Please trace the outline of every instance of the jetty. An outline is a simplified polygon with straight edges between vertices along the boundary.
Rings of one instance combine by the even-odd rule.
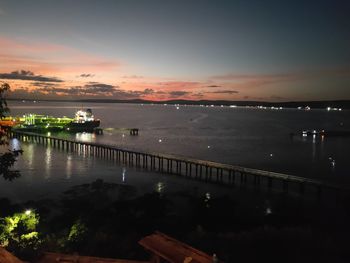
[[[214,162],[161,153],[129,150],[120,148],[116,146],[92,142],[84,142],[72,139],[68,139],[40,134],[11,129],[7,131],[9,138],[16,138],[21,141],[42,144],[69,152],[93,156],[116,161],[127,166],[145,169],[166,174],[171,174],[191,179],[199,180],[211,183],[215,183],[233,186],[238,185],[242,186],[247,185],[251,185],[258,189],[264,188],[269,190],[278,189],[285,193],[297,193],[303,196],[306,192],[313,195],[321,196],[321,193],[331,191],[336,194],[345,193],[350,193],[350,188],[337,184],[329,183],[314,179],[273,172]]]

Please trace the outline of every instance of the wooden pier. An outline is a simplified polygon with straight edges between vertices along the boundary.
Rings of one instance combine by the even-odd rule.
[[[173,174],[187,178],[200,180],[212,183],[217,183],[234,186],[235,185],[251,185],[259,189],[264,188],[268,190],[278,189],[285,193],[292,192],[303,195],[307,192],[320,196],[322,192],[330,191],[350,193],[350,189],[336,184],[327,183],[317,180],[279,173],[272,172],[213,162],[183,157],[167,154],[163,154],[151,152],[136,151],[118,148],[117,146],[95,143],[78,141],[71,139],[67,139],[22,131],[10,130],[8,132],[9,137],[18,139],[22,141],[38,143],[46,145],[69,152],[83,153],[89,155],[117,161],[122,164],[135,167],[168,174]]]

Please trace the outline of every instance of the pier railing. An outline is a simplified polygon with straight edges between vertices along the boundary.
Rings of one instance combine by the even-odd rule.
[[[328,183],[317,180],[285,174],[254,169],[208,161],[160,153],[129,150],[120,148],[116,146],[92,142],[83,142],[72,139],[68,139],[23,131],[9,130],[8,133],[11,138],[16,138],[22,141],[34,142],[39,143],[70,152],[82,153],[95,156],[118,161],[122,164],[164,173],[177,175],[189,178],[201,180],[207,182],[217,183],[229,185],[252,185],[258,188],[275,189],[279,189],[286,193],[291,192],[298,193],[303,195],[307,192],[320,196],[321,192],[332,191],[350,193],[350,188],[345,187],[337,184]]]

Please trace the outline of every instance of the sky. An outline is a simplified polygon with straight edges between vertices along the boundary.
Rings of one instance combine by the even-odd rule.
[[[84,98],[107,99],[142,99],[155,100],[184,99],[283,101],[322,100],[350,99],[350,1],[344,0],[273,1],[269,0],[122,0],[30,0],[0,0],[0,80],[11,85],[9,97],[23,99],[73,99]]]

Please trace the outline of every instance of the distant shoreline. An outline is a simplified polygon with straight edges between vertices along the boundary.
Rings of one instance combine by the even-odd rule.
[[[79,100],[75,99],[71,100],[65,99],[55,100],[49,99],[45,100],[41,99],[36,101],[57,102],[63,102],[104,103],[120,103],[143,104],[165,104],[176,105],[174,104],[183,105],[198,105],[231,106],[233,105],[238,106],[249,106],[256,107],[260,106],[265,107],[277,107],[296,108],[300,107],[304,108],[307,107],[319,109],[323,109],[329,107],[333,108],[350,109],[350,100],[338,100],[316,101],[295,101],[277,102],[255,101],[239,101],[217,100],[177,100],[155,101],[138,99],[128,100],[104,99],[83,99]],[[33,99],[21,99],[7,98],[7,101],[33,101]]]

